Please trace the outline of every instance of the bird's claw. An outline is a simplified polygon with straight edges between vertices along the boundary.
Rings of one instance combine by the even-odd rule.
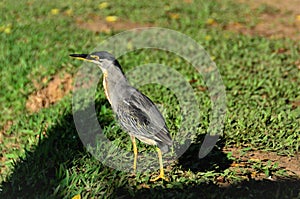
[[[168,182],[169,181],[165,176],[160,174],[159,176],[153,179],[150,179],[151,182],[154,182],[160,179],[161,179]]]

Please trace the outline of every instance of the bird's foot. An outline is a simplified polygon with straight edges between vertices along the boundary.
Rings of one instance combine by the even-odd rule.
[[[168,182],[169,180],[163,175],[165,174],[160,174],[159,176],[153,179],[150,179],[151,182],[154,182],[160,179],[161,179]]]
[[[136,176],[137,172],[136,174],[136,170],[131,171],[131,175],[130,173],[131,176]]]

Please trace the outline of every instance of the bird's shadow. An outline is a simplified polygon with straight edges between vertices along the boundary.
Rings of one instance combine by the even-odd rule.
[[[54,190],[59,188],[61,181],[65,176],[65,170],[73,166],[75,160],[80,158],[86,155],[84,148],[79,138],[74,125],[72,114],[68,113],[61,118],[57,124],[48,128],[44,138],[39,140],[38,144],[29,151],[25,151],[25,155],[18,160],[14,162],[14,167],[12,172],[6,180],[1,185],[0,198],[42,198],[49,197],[54,191]]]
[[[191,144],[189,147],[181,157],[179,157],[178,161],[179,165],[181,165],[184,170],[189,170],[196,173],[197,172],[203,172],[210,171],[221,172],[228,168],[233,161],[227,157],[227,153],[226,155],[222,150],[225,144],[224,145],[224,140],[219,140],[213,148],[205,157],[201,158],[199,158],[199,151],[201,147],[203,140],[208,137],[204,135],[200,135],[197,139],[197,144]]]

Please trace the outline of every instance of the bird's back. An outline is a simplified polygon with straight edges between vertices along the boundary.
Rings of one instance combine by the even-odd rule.
[[[130,134],[136,137],[142,141],[148,144],[155,144],[164,152],[168,151],[168,146],[172,146],[172,141],[167,127],[165,121],[163,117],[153,102],[146,96],[136,89],[130,86],[128,86],[122,91],[126,92],[126,96],[122,95],[122,97],[118,98],[118,102],[115,110],[118,120],[123,128]]]

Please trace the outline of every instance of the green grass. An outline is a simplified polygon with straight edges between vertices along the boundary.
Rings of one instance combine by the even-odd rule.
[[[79,2],[55,0],[51,1],[22,1],[18,3],[11,1],[0,2],[1,14],[0,27],[11,28],[10,35],[0,31],[0,66],[1,70],[0,109],[0,124],[1,130],[9,120],[14,124],[0,136],[1,166],[9,167],[1,175],[0,198],[69,198],[79,193],[84,198],[111,196],[126,197],[168,197],[189,198],[196,197],[211,198],[242,197],[246,198],[250,194],[260,197],[267,193],[275,198],[298,196],[299,190],[289,185],[300,181],[287,180],[283,182],[259,182],[254,180],[244,181],[244,176],[228,167],[234,160],[222,151],[222,147],[249,147],[254,150],[273,151],[281,155],[294,155],[299,153],[300,141],[300,108],[292,109],[292,102],[299,99],[300,74],[296,63],[299,59],[300,45],[291,39],[271,40],[266,38],[245,36],[223,31],[220,27],[231,22],[246,23],[250,16],[255,24],[256,13],[244,5],[237,5],[231,1],[200,1],[193,4],[178,2],[171,3],[156,1],[149,3],[141,1],[125,2],[120,0],[110,4],[108,8],[99,11],[98,2],[92,1]],[[149,183],[150,173],[142,173],[134,177],[130,174],[106,167],[90,155],[82,145],[75,129],[72,116],[71,95],[67,96],[57,104],[33,114],[28,113],[25,107],[26,99],[35,90],[33,79],[40,83],[43,78],[49,79],[62,69],[74,75],[81,63],[69,58],[68,54],[75,52],[89,52],[100,42],[114,34],[96,33],[78,28],[75,22],[77,18],[87,20],[94,15],[100,16],[117,15],[120,19],[143,23],[152,23],[157,26],[170,28],[186,34],[194,39],[206,49],[214,59],[221,75],[226,89],[228,111],[225,123],[224,134],[211,154],[202,160],[197,159],[198,151],[209,124],[210,101],[206,91],[199,90],[198,86],[205,86],[200,75],[189,65],[175,55],[147,50],[132,52],[120,58],[124,71],[130,71],[134,66],[153,62],[167,64],[180,72],[188,81],[193,80],[191,84],[197,96],[197,100],[201,105],[201,126],[198,127],[197,138],[189,149],[178,161],[166,169],[170,182]],[[131,150],[130,138],[116,124],[109,104],[105,99],[101,84],[96,101],[98,117],[105,133],[111,138],[118,138],[123,148]],[[172,136],[180,125],[177,103],[172,92],[165,87],[144,86],[140,89],[156,102],[167,108],[165,114]],[[273,165],[252,163],[256,172],[284,174],[284,170]],[[224,176],[233,186],[227,189],[216,186],[218,176]],[[208,19],[214,19],[221,26],[217,28],[206,24]],[[171,19],[167,13],[179,13],[179,19]],[[139,143],[139,150],[151,149],[146,145]],[[57,8],[61,11],[56,15],[51,14],[51,10]],[[71,16],[63,13],[70,9],[74,12]],[[288,50],[283,53],[276,53],[282,48]],[[244,190],[238,187],[250,187]]]

